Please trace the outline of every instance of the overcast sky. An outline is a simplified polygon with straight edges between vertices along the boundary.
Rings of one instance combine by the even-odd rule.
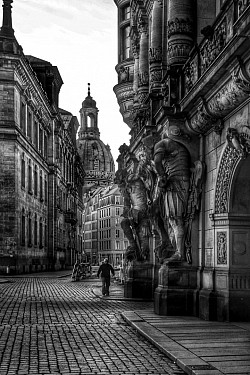
[[[100,138],[105,144],[109,144],[115,161],[119,154],[118,149],[121,144],[129,143],[128,126],[123,122],[113,88],[117,83],[117,75],[114,68],[117,63],[117,8],[112,0],[14,0],[12,6],[12,20],[16,38],[23,48],[24,54],[31,55],[48,61],[57,66],[64,82],[59,96],[59,106],[77,116],[80,122],[79,113],[82,102],[87,95],[87,83],[91,82],[91,96],[96,100],[99,111],[98,124],[101,133]]]

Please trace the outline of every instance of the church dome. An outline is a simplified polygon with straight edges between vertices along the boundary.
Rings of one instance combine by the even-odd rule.
[[[77,143],[78,152],[81,158],[84,170],[86,174],[85,181],[87,188],[95,187],[93,186],[107,185],[113,182],[115,174],[115,166],[109,145],[105,145],[100,138],[100,134],[98,126],[98,109],[96,106],[96,102],[90,95],[90,86],[88,83],[88,95],[82,103],[82,107],[80,110],[81,125],[78,136]]]
[[[96,102],[91,96],[87,96],[83,102],[82,103],[82,107],[89,108],[96,108]]]

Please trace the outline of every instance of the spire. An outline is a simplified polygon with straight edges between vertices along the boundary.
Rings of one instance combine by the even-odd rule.
[[[90,83],[88,83],[88,96],[92,96],[90,94]]]
[[[14,31],[12,27],[12,14],[11,10],[12,6],[11,5],[13,1],[14,0],[3,0],[3,17],[2,26],[0,32],[0,36],[10,37],[14,37]]]

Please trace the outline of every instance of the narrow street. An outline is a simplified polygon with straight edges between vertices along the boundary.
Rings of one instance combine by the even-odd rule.
[[[14,278],[0,285],[0,375],[6,375],[75,374],[103,374],[125,375],[148,374],[185,374],[179,368],[150,343],[140,336],[121,318],[120,313],[129,310],[138,310],[153,307],[151,302],[125,301],[100,298],[93,293],[93,288],[100,286],[100,281],[94,279],[80,282],[72,282],[70,277],[57,278],[49,277],[24,277]]]

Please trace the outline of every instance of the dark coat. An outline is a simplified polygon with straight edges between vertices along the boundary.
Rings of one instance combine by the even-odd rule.
[[[98,278],[100,274],[101,276],[102,277],[109,278],[111,272],[114,277],[115,272],[112,266],[108,263],[103,263],[99,268],[97,274],[97,276]]]

